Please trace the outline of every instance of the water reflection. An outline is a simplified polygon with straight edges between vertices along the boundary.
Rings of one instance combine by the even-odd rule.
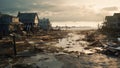
[[[64,50],[72,51],[76,51],[83,52],[83,51],[87,52],[89,51],[84,50],[85,46],[86,48],[89,43],[85,41],[81,40],[86,36],[82,35],[79,35],[75,33],[69,33],[67,38],[59,39],[59,41],[55,46],[64,48]]]
[[[46,54],[38,54],[35,56],[30,57],[32,58],[28,58],[23,61],[26,63],[34,63],[41,68],[118,68],[120,67],[119,63],[120,65],[120,59],[115,57],[116,58],[112,57],[109,57],[109,56],[97,53],[90,55],[82,55],[78,57],[75,57],[68,54],[63,54],[65,55],[61,54],[63,55],[59,54],[56,58],[56,54],[44,53]],[[93,51],[87,50],[83,49],[88,46],[86,45],[90,44],[89,43],[85,41],[81,40],[86,36],[82,35],[79,35],[75,33],[72,33],[68,34],[68,37],[61,39],[59,39],[59,42],[53,45],[55,46],[64,48],[64,50],[71,51],[75,51],[89,53]]]

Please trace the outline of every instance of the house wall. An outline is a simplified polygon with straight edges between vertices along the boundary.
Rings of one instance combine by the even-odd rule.
[[[38,17],[36,15],[34,22],[36,26],[38,25],[39,21]]]
[[[118,16],[114,15],[112,16],[106,16],[105,23],[106,27],[113,28],[120,28],[120,20]]]
[[[7,24],[0,24],[0,35],[4,36],[9,34],[9,25]]]
[[[19,18],[15,17],[12,18],[12,23],[19,24]]]
[[[0,35],[4,36],[9,35],[9,26],[12,21],[12,16],[6,15],[2,15],[2,17],[0,19]]]

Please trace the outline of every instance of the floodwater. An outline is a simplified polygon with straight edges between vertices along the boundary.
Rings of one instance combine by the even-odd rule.
[[[25,63],[29,64],[34,65],[40,68],[118,68],[120,67],[119,63],[120,65],[120,59],[116,57],[112,57],[105,55],[97,53],[95,53],[94,49],[93,51],[91,50],[86,50],[83,48],[87,47],[87,46],[89,43],[85,41],[82,40],[85,36],[81,34],[78,34],[74,32],[71,33],[70,34],[69,32],[68,37],[61,39],[58,40],[60,41],[53,45],[54,46],[61,47],[65,49],[63,50],[69,51],[73,51],[84,52],[86,55],[81,55],[78,57],[76,57],[73,55],[61,52],[59,53],[41,53],[36,55],[29,58],[25,58],[23,62],[24,63]],[[93,53],[94,54],[87,55],[89,53]]]
[[[69,33],[67,38],[59,39],[59,42],[54,46],[65,48],[63,49],[70,52],[71,51],[83,52],[86,53],[92,53],[92,51],[86,50],[83,48],[87,47],[87,46],[89,43],[85,41],[81,40],[85,38],[85,35],[79,34],[79,35],[75,33]]]

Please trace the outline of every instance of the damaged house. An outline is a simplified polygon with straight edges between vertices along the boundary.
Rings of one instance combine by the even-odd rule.
[[[102,27],[103,30],[107,30],[111,31],[109,30],[116,31],[120,31],[120,13],[114,13],[114,15],[112,16],[107,16],[106,15],[105,20]]]
[[[21,13],[19,12],[17,17],[19,17],[19,21],[23,23],[24,27],[24,30],[28,32],[31,31],[33,32],[34,31],[34,27],[35,28],[38,26],[39,18],[37,13]]]
[[[20,26],[19,18],[17,17],[5,14],[0,14],[0,34],[1,36],[5,36],[9,35],[10,32],[15,31],[19,31],[17,29],[19,24]]]
[[[105,22],[103,24],[104,27],[109,28],[116,28],[117,26],[117,24],[115,20],[116,20],[114,16],[106,16],[105,18]]]

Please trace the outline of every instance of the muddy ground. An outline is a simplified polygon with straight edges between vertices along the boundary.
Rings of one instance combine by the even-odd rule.
[[[1,57],[0,58],[0,67],[3,68],[118,68],[120,67],[119,62],[120,64],[120,60],[118,57],[106,55],[101,52],[105,49],[98,43],[96,44],[92,44],[94,41],[102,39],[102,40],[105,39],[105,36],[101,35],[97,36],[99,34],[94,35],[94,39],[92,41],[87,39],[86,38],[87,35],[94,32],[95,34],[95,30],[79,30],[75,31],[61,31],[43,32],[39,32],[34,35],[28,37],[23,40],[23,39],[16,42],[17,48],[17,55],[15,58],[12,51],[12,47],[11,40],[8,40],[8,42],[1,40],[1,44],[4,45],[3,42],[6,43],[11,44],[11,47],[7,47],[6,45],[6,49],[7,50],[3,49],[5,47],[0,47],[2,48],[0,53]],[[12,53],[12,57],[11,55]],[[10,51],[7,51],[8,50]]]

